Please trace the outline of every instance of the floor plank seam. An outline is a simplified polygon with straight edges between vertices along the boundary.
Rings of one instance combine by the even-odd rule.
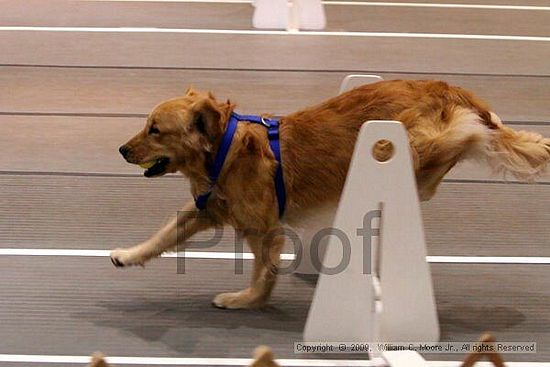
[[[472,73],[450,72],[444,73],[440,72],[418,71],[380,70],[352,69],[281,69],[259,68],[225,68],[203,67],[184,67],[162,66],[128,66],[106,65],[70,65],[48,64],[0,64],[0,67],[42,68],[88,69],[139,70],[174,70],[197,71],[224,71],[247,72],[279,72],[306,73],[310,72],[323,73],[346,73],[385,74],[422,75],[469,76],[506,77],[531,78],[550,78],[550,74],[526,74],[482,73]]]
[[[49,117],[47,116],[56,117],[86,117],[109,118],[140,118],[147,117],[149,114],[141,113],[104,113],[82,112],[83,113],[75,112],[34,112],[28,112],[24,111],[22,112],[0,111],[0,116],[30,116]]]
[[[104,177],[127,178],[143,178],[143,174],[134,174],[87,172],[72,172],[50,171],[6,171],[0,170],[0,176],[45,176],[78,177]],[[492,179],[482,180],[484,179],[445,179],[442,181],[446,183],[469,184],[488,184],[511,185],[538,185],[549,186],[550,182],[534,182],[536,183],[508,180],[510,181],[503,181]],[[175,175],[166,175],[162,177],[158,179],[185,179],[185,176]]]
[[[144,118],[149,115],[145,113],[112,113],[74,112],[37,112],[15,111],[0,111],[0,116],[18,116],[41,117],[82,117],[105,118]],[[546,121],[538,120],[508,120],[503,123],[507,125],[543,126],[550,125],[550,120]],[[281,115],[274,115],[275,118],[281,118]]]

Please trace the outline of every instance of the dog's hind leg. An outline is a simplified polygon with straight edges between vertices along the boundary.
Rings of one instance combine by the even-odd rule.
[[[135,265],[142,265],[147,261],[162,254],[164,252],[174,248],[178,245],[185,244],[186,240],[196,233],[207,229],[213,226],[214,222],[196,208],[194,202],[189,202],[180,212],[179,210],[177,217],[173,219],[148,240],[133,247],[116,249],[111,252],[111,260],[116,267],[121,267]]]
[[[434,168],[427,170],[422,170],[417,176],[417,182],[419,197],[420,201],[427,201],[431,199],[435,194],[439,185],[443,179],[446,174],[453,168],[456,163],[458,159],[454,162],[448,163],[440,167]]]
[[[280,255],[285,242],[283,229],[279,228],[262,235],[255,234],[246,236],[246,239],[254,255],[254,267],[250,287],[239,292],[227,293],[223,293],[216,296],[213,301],[213,305],[219,308],[236,309],[251,309],[263,307],[269,299],[276,282],[280,260]]]

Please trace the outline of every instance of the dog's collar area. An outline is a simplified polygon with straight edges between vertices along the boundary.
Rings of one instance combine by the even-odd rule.
[[[279,121],[275,119],[269,119],[254,115],[240,115],[233,112],[230,117],[228,124],[217,152],[213,163],[209,168],[210,187],[207,191],[199,195],[195,199],[195,205],[200,210],[205,209],[207,202],[218,179],[224,164],[236,131],[239,121],[247,121],[253,123],[259,124],[267,128],[268,136],[270,147],[278,163],[276,170],[274,179],[279,212],[279,217],[283,217],[286,201],[286,194],[283,177],[279,136]]]

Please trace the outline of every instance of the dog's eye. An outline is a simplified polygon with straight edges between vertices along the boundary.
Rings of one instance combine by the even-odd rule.
[[[160,130],[156,127],[152,126],[149,130],[149,135],[156,135],[160,134]]]

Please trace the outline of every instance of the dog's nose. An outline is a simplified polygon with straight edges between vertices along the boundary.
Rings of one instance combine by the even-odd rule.
[[[125,158],[126,158],[130,150],[126,145],[124,145],[119,148],[119,150],[120,154]]]

